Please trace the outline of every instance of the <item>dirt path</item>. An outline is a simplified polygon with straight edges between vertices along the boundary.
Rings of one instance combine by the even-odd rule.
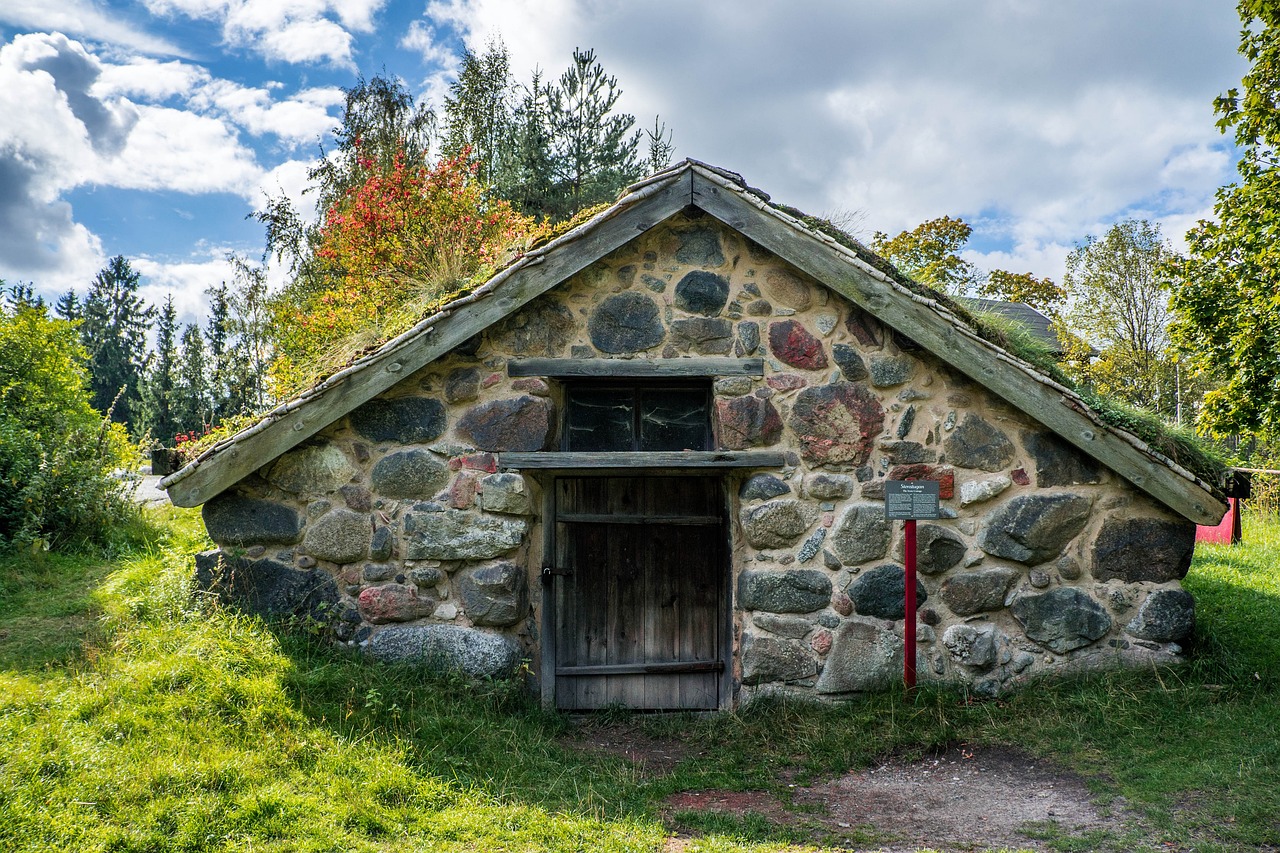
[[[1122,808],[1102,809],[1095,805],[1082,777],[1011,748],[959,746],[922,759],[888,757],[869,768],[807,786],[787,785],[783,794],[760,791],[700,790],[680,792],[665,799],[663,815],[673,834],[665,849],[672,853],[697,849],[697,824],[719,816],[764,821],[778,830],[779,838],[801,836],[809,843],[849,850],[903,853],[920,849],[977,851],[990,849],[1049,850],[1048,839],[1076,838],[1115,842],[1134,826]],[[687,743],[650,737],[623,725],[584,730],[585,748],[626,758],[648,775],[665,775],[682,761],[698,758],[696,748]]]

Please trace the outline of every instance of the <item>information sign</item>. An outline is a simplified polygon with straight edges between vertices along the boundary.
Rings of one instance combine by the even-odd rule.
[[[890,480],[886,482],[885,512],[887,520],[913,520],[936,519],[940,517],[939,505],[940,485],[938,481],[930,480],[898,481]]]

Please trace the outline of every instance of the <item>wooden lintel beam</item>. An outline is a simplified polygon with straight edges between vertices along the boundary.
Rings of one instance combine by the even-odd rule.
[[[582,378],[687,378],[729,376],[763,376],[763,358],[703,358],[640,359],[582,358],[541,358],[515,359],[508,362],[508,376],[515,377]]]
[[[599,469],[603,470],[672,469],[776,468],[785,465],[784,453],[772,451],[681,451],[659,452],[568,452],[505,452],[498,455],[497,463],[500,468],[523,470],[570,470]]]

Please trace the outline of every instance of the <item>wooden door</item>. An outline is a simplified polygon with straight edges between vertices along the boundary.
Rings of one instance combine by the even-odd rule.
[[[681,477],[560,477],[555,483],[555,565],[551,567],[555,703],[561,709],[581,710],[620,706],[638,709],[717,709],[721,703],[726,612],[726,528],[723,496],[718,478]]]

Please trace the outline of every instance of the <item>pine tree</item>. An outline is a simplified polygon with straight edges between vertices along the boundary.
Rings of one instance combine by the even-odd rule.
[[[146,336],[155,318],[155,307],[147,305],[137,294],[140,276],[123,256],[116,256],[96,275],[83,305],[82,340],[89,355],[90,388],[93,406],[101,412],[111,411],[112,420],[128,425],[132,432],[139,402],[139,385],[147,359]]]
[[[554,189],[554,163],[551,150],[551,133],[549,123],[549,98],[550,86],[542,82],[540,73],[536,72],[514,112],[508,170],[503,174],[504,181],[495,188],[500,196],[511,203],[516,210],[527,216],[546,216],[550,212]]]
[[[203,338],[199,328],[193,324],[188,324],[182,334],[178,371],[175,384],[173,412],[179,434],[194,432],[199,436],[210,423],[210,399],[208,383],[208,365]]]
[[[153,358],[142,389],[142,412],[141,427],[149,432],[153,439],[169,445],[178,429],[174,414],[175,381],[178,364],[177,335],[177,317],[171,293],[159,313],[156,345]]]
[[[575,50],[572,63],[549,93],[548,112],[557,187],[559,198],[554,200],[556,216],[564,217],[590,205],[612,200],[623,187],[640,177],[642,171],[638,163],[638,151],[641,132],[632,130],[636,120],[629,114],[613,112],[621,93],[615,76],[606,75],[593,50]]]

